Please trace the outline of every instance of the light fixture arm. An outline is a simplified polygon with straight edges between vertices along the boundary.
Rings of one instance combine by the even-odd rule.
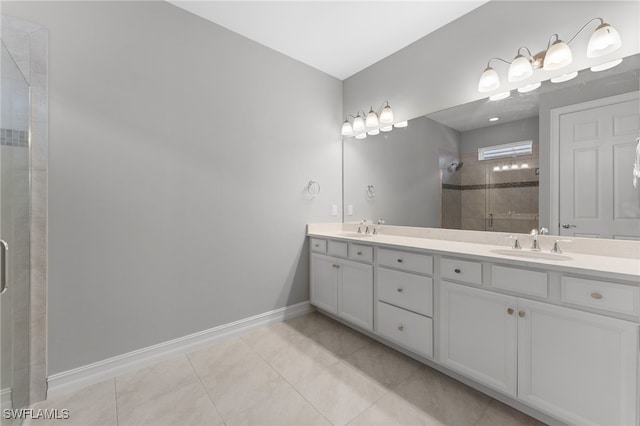
[[[489,68],[492,60],[498,60],[510,65],[512,63],[501,58],[495,57],[493,57],[495,58],[491,58],[487,63],[487,68]]]
[[[604,20],[602,18],[599,17],[593,18],[583,25],[578,32],[566,43],[569,44],[583,31],[584,31],[589,24],[597,20],[601,21],[600,22],[600,25],[604,24]]]
[[[523,49],[525,49],[529,56],[529,59],[532,60],[533,60],[533,56],[531,52],[528,47],[524,46],[521,46],[517,51],[517,55],[520,55],[520,51]]]

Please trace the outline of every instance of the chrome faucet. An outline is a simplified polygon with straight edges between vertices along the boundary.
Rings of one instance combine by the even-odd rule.
[[[357,230],[357,233],[362,233],[362,225],[366,224],[366,220],[364,218],[360,223]],[[367,228],[368,230],[368,227]]]
[[[539,245],[538,242],[538,232],[535,228],[531,232],[532,237],[533,235],[533,239],[531,249],[533,251],[539,251],[541,250]]]
[[[521,249],[521,247],[517,236],[510,235],[505,238],[508,238],[513,239],[514,241],[512,248],[512,249],[519,250]]]
[[[379,219],[377,222],[378,227],[374,226],[372,234],[375,235],[377,235],[382,226],[381,225],[385,224],[385,221],[383,219]]]

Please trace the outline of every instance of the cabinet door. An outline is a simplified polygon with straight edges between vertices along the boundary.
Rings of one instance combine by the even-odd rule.
[[[340,268],[340,264],[337,259],[322,255],[312,254],[311,261],[310,303],[315,306],[330,313],[337,314],[338,310],[338,280]]]
[[[589,425],[593,424],[608,425],[637,425],[638,340],[639,326],[629,322],[566,308],[530,301],[520,300],[518,326],[518,360],[519,366],[518,397],[535,407],[571,424]]]
[[[338,315],[358,326],[369,330],[373,330],[373,269],[372,265],[361,264],[355,262],[341,261],[341,273],[339,289],[340,294],[339,311]]]
[[[515,397],[516,387],[517,357],[517,298],[442,281],[441,285],[440,300],[440,361],[446,366],[497,390]]]

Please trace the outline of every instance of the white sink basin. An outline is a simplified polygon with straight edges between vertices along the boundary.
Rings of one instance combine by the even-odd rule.
[[[521,250],[509,249],[496,249],[492,250],[489,250],[493,253],[501,255],[517,257],[532,259],[544,260],[563,261],[572,260],[572,258],[568,256],[560,254],[552,253],[541,252]]]
[[[353,232],[341,232],[339,235],[339,236],[352,238],[365,238],[372,237],[372,235],[370,234],[361,233]]]

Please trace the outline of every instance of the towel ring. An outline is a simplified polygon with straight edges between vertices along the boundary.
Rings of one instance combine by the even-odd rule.
[[[317,196],[320,192],[321,188],[320,189],[320,185],[317,181],[311,180],[308,183],[306,190],[309,195],[313,197]]]

